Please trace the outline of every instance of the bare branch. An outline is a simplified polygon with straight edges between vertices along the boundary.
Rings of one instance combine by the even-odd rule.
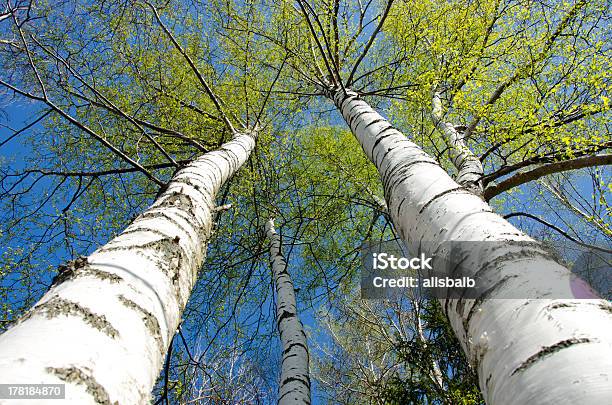
[[[132,159],[123,152],[106,140],[106,138],[100,135],[84,124],[80,122],[55,104],[51,100],[38,96],[32,94],[18,88],[0,79],[0,85],[5,86],[16,93],[28,98],[46,103],[51,109],[67,120],[72,124],[85,132],[101,143],[112,152],[123,160],[127,162],[132,166],[136,168],[157,184],[163,186],[165,183],[158,179],[147,170],[140,164]]]
[[[53,111],[51,110],[47,110],[40,116],[35,119],[30,123],[18,130],[13,130],[14,133],[8,137],[4,140],[0,142],[0,147],[4,146],[5,144],[13,139],[20,134],[29,129],[38,123],[42,120]]]
[[[225,124],[232,134],[236,134],[237,132],[229,120],[222,107],[219,99],[213,91],[193,61],[176,39],[172,33],[162,21],[156,7],[150,2],[145,0],[145,2],[152,10],[156,20],[164,32],[172,42],[174,46],[185,59],[198,79],[218,111]]]
[[[486,201],[510,189],[537,179],[550,174],[579,169],[588,167],[612,164],[612,154],[586,156],[578,158],[557,162],[546,164],[526,172],[518,173],[511,177],[495,185],[488,186],[484,192],[484,197]]]
[[[573,242],[581,246],[607,253],[612,253],[612,250],[589,244],[580,241],[573,237],[563,230],[552,224],[534,215],[528,213],[522,212],[516,212],[514,213],[508,214],[503,217],[504,219],[508,219],[512,217],[523,216],[534,220],[556,231],[563,236]]]
[[[130,173],[139,172],[138,168],[130,167],[132,168],[126,168],[112,169],[97,171],[71,171],[67,172],[51,170],[35,169],[29,169],[19,173],[6,175],[5,177],[9,177],[26,176],[30,174],[39,174],[43,176],[72,177],[99,177],[109,175]],[[175,167],[172,163],[160,163],[158,164],[144,165],[145,169],[159,169]],[[179,165],[185,165],[192,161],[190,159],[178,160]]]
[[[365,58],[377,35],[381,29],[388,15],[394,0],[387,0],[387,4],[379,22],[379,23],[370,37],[363,51],[357,60],[351,72],[347,81],[346,86],[348,87],[352,86],[353,78],[361,62]]]
[[[270,95],[284,67],[289,55],[287,54],[286,54],[282,62],[280,67],[279,67],[276,75],[268,91],[265,96],[264,100],[260,109],[256,117],[255,123],[256,127],[260,122],[260,118],[268,101]]]
[[[482,179],[485,186],[496,179],[507,175],[519,169],[536,164],[551,163],[561,161],[566,159],[569,157],[567,153],[558,152],[554,152],[549,154],[537,156],[524,160],[512,165],[502,167],[494,172],[487,175]],[[588,155],[592,155],[598,152],[612,148],[612,141],[609,141],[599,144],[590,145],[579,150],[575,150],[571,152],[574,159],[575,158]]]
[[[178,165],[172,156],[157,142],[153,136],[152,136],[130,116],[124,112],[103,94],[81,77],[65,60],[65,59],[53,52],[41,43],[31,34],[30,37],[40,48],[57,61],[63,64],[70,73],[80,82],[85,86],[105,103],[109,106],[107,108],[131,122],[146,138],[150,140],[155,147],[174,165],[178,168]],[[107,107],[99,103],[100,104],[97,105]]]
[[[326,67],[329,75],[329,79],[331,80],[333,84],[336,84],[336,77],[333,70],[330,65],[327,57],[322,45],[319,40],[313,25],[308,14],[308,12],[303,5],[302,0],[298,0],[298,3],[302,12],[304,16],[314,39],[318,47]]]

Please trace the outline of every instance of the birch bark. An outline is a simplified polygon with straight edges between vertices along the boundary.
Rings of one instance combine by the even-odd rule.
[[[306,404],[311,404],[309,368],[309,355],[306,337],[303,326],[298,317],[293,283],[287,269],[287,264],[281,251],[280,237],[275,231],[273,218],[266,222],[266,233],[270,241],[270,253],[273,276],[277,297],[277,324],[280,335],[283,350],[282,354],[281,375],[279,387],[279,405]]]
[[[442,301],[442,305],[471,364],[478,372],[480,387],[487,404],[526,404],[543,403],[566,404],[593,404],[608,403],[612,397],[612,335],[612,307],[607,301],[599,299],[487,299],[484,295],[477,300],[459,299]],[[504,287],[513,291],[523,291],[526,296],[545,298],[551,291],[530,281],[530,272],[535,272],[544,280],[554,281],[567,276],[569,271],[546,255],[537,243],[492,211],[484,201],[452,180],[436,161],[394,127],[353,92],[340,90],[328,92],[368,157],[376,166],[380,174],[391,219],[406,245],[414,252],[420,249],[432,256],[445,241],[521,241],[525,244],[519,248],[510,243],[496,244],[497,248],[479,252],[475,251],[465,257],[464,265],[484,274],[494,274],[505,281]],[[566,293],[568,297],[576,297],[568,284]]]
[[[207,243],[213,228],[215,196],[219,189],[247,160],[255,144],[255,134],[238,134],[219,149],[205,154],[180,170],[157,200],[118,236],[86,258],[80,258],[66,266],[48,292],[12,327],[0,336],[0,382],[5,383],[66,383],[66,404],[149,404],[150,393],[160,372],[169,343],[180,322],[182,313],[205,257]],[[9,400],[0,400],[1,404],[8,404]]]
[[[445,142],[449,148],[451,160],[458,171],[455,181],[477,195],[482,195],[483,191],[483,185],[482,180],[484,173],[482,164],[478,158],[472,152],[465,143],[462,137],[453,124],[444,121],[440,93],[435,90],[432,100],[432,119],[436,127],[443,136]]]

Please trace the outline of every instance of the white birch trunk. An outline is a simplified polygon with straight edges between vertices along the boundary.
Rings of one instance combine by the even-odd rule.
[[[426,350],[428,345],[427,340],[424,333],[420,313],[420,306],[417,299],[411,301],[413,305],[413,309],[415,316],[415,326],[418,338],[424,350]],[[445,389],[444,385],[443,376],[438,363],[434,358],[431,366],[432,368],[430,378],[437,385],[439,389],[443,391]]]
[[[612,402],[612,307],[607,301],[598,299],[486,299],[486,294],[477,300],[460,299],[443,301],[443,306],[453,328],[479,378],[479,384],[487,404],[602,404]],[[453,181],[439,165],[419,147],[408,139],[353,92],[338,91],[327,94],[334,101],[368,157],[376,166],[381,176],[390,216],[405,243],[414,251],[418,251],[421,242],[427,241],[425,254],[432,255],[444,241],[524,241],[529,245],[518,248],[507,243],[486,252],[474,252],[465,259],[464,266],[506,279],[505,287],[512,291],[524,291],[525,296],[545,298],[550,292],[542,284],[532,283],[533,271],[543,280],[555,281],[568,276],[569,271],[543,253],[532,240],[498,215],[481,199]],[[567,297],[575,297],[567,284]]]
[[[283,351],[282,355],[281,374],[279,388],[279,405],[306,404],[311,404],[309,368],[309,357],[306,337],[303,326],[298,317],[293,283],[287,269],[287,264],[281,252],[281,244],[279,235],[275,231],[273,219],[269,219],[266,224],[266,233],[270,241],[270,252],[274,283],[277,296],[277,323]]]
[[[212,232],[215,197],[220,188],[245,162],[256,144],[253,134],[238,134],[218,150],[205,154],[177,172],[167,188],[154,203],[118,236],[86,258],[78,259],[60,274],[57,282],[24,317],[0,337],[0,383],[66,383],[66,404],[147,404],[170,342],[180,322],[182,313],[205,257],[207,242]],[[15,401],[0,400],[1,404],[28,402]],[[48,400],[49,404],[57,404],[58,400]],[[36,404],[48,403],[37,399]]]
[[[432,103],[432,119],[436,127],[443,136],[445,142],[449,148],[452,163],[457,168],[458,172],[455,181],[477,195],[482,195],[483,191],[482,179],[484,174],[483,166],[479,159],[475,156],[465,143],[461,135],[452,124],[444,121],[440,94],[436,91],[433,96]]]

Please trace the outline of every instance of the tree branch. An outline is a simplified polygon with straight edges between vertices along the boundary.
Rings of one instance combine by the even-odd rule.
[[[505,90],[519,79],[538,62],[543,60],[554,44],[557,39],[570,21],[577,13],[581,8],[588,3],[584,0],[580,0],[575,3],[570,11],[566,14],[550,37],[548,37],[542,49],[530,63],[525,64],[515,71],[515,73],[497,87],[485,104],[487,106],[494,104],[502,95]],[[472,121],[468,126],[465,132],[465,138],[469,138],[482,119],[482,115],[477,113],[474,117]]]
[[[311,32],[312,36],[316,43],[320,52],[328,72],[329,77],[333,84],[336,84],[336,76],[333,70],[330,65],[326,54],[313,26],[309,16],[308,17],[308,12],[303,5],[302,0],[298,0],[298,3],[303,14],[306,20],[308,26]]]
[[[148,1],[144,1],[152,10],[156,20],[164,32],[172,42],[174,46],[185,59],[198,79],[218,111],[225,124],[232,134],[236,134],[237,132],[229,120],[222,107],[220,101],[207,82],[191,58],[179,43],[171,32],[162,21],[156,7]]]
[[[526,159],[518,163],[511,165],[502,167],[494,172],[487,175],[483,178],[483,183],[485,186],[496,179],[507,175],[519,169],[536,164],[551,163],[558,161],[562,161],[570,156],[568,153],[554,152],[545,155],[541,155]],[[571,151],[572,156],[575,158],[594,154],[598,152],[612,148],[612,140],[601,144],[590,145],[580,150]]]
[[[130,167],[132,168],[124,168],[112,169],[97,171],[78,171],[66,172],[53,170],[33,169],[29,169],[19,173],[11,174],[7,174],[6,177],[14,177],[37,173],[43,176],[75,177],[98,177],[107,175],[120,174],[139,172],[138,168]],[[147,169],[159,169],[175,167],[173,163],[167,162],[169,163],[162,163],[147,165],[143,167]],[[180,166],[190,163],[193,159],[186,159],[177,161]]]
[[[612,253],[612,250],[600,247],[593,245],[587,244],[576,239],[563,230],[552,224],[534,215],[528,213],[522,212],[516,212],[514,213],[508,214],[503,217],[504,219],[508,219],[512,217],[523,216],[534,220],[556,231],[563,236],[573,242],[581,246],[596,250],[607,253]]]
[[[164,186],[165,183],[158,179],[147,170],[139,163],[132,159],[108,141],[102,136],[84,124],[80,122],[55,104],[51,100],[38,96],[34,95],[18,88],[0,79],[0,85],[4,86],[18,94],[31,99],[44,102],[46,104],[54,111],[78,128],[85,132],[101,143],[112,152],[126,162],[146,175],[151,180],[160,186]]]
[[[540,130],[560,127],[593,115],[601,113],[606,110],[603,108],[583,108],[582,106],[578,106],[570,112],[564,115],[557,113],[550,118],[534,124],[524,124],[519,127],[518,126],[514,127],[520,131],[518,135],[510,137],[494,144],[481,155],[480,160],[483,161],[489,156],[505,144],[514,140],[520,135],[535,133]],[[498,129],[505,132],[509,132],[514,129],[509,126]]]
[[[612,154],[588,156],[557,162],[549,163],[528,171],[516,174],[498,184],[487,187],[484,192],[484,197],[486,201],[510,189],[537,179],[544,176],[555,173],[588,167],[612,164]]]
[[[367,54],[375,39],[377,35],[381,29],[388,15],[394,0],[388,0],[386,7],[379,23],[370,37],[363,51],[357,60],[348,78],[346,86],[349,87],[352,85],[353,78],[360,64]]]

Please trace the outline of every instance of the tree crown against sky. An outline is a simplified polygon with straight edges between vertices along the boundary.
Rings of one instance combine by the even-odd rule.
[[[559,230],[582,243],[610,247],[609,168],[609,98],[610,83],[609,12],[606,2],[451,1],[447,2],[187,2],[8,2],[0,26],[2,101],[8,116],[1,140],[12,162],[3,165],[4,249],[2,322],[11,321],[34,302],[50,283],[54,264],[91,252],[148,205],[176,169],[203,152],[215,149],[236,130],[259,129],[258,145],[251,160],[220,194],[219,206],[231,201],[232,209],[218,213],[216,235],[185,315],[185,346],[179,347],[173,361],[175,390],[192,382],[186,376],[199,374],[196,350],[211,358],[237,355],[230,345],[265,358],[274,330],[262,227],[268,215],[276,215],[303,308],[318,308],[336,289],[352,293],[359,264],[358,248],[363,240],[394,237],[387,217],[377,202],[382,193],[376,174],[324,96],[323,88],[351,88],[380,109],[398,127],[439,160],[450,173],[457,171],[448,157],[449,147],[431,119],[433,93],[439,91],[443,118],[465,136],[465,144],[483,162],[485,194],[501,214],[529,213],[541,222],[520,215],[522,226],[546,238],[556,238]],[[261,362],[239,359],[245,378],[259,383]],[[529,172],[547,165],[552,171],[545,177]],[[513,178],[507,191],[493,188]]]

